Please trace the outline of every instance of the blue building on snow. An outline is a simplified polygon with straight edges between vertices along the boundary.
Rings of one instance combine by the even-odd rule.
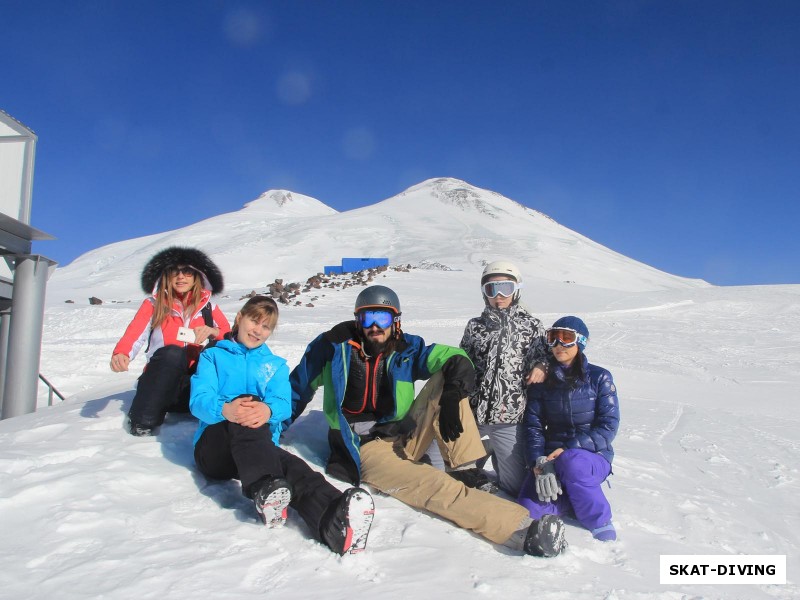
[[[323,271],[326,275],[347,273],[384,266],[388,266],[389,262],[389,258],[376,258],[363,257],[359,258],[341,258],[341,266],[324,266]]]

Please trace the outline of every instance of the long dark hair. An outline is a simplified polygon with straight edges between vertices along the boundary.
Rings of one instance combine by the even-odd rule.
[[[584,353],[578,345],[578,351],[570,367],[564,370],[565,379],[570,388],[576,387],[584,381],[586,376],[586,372],[584,368]],[[551,357],[551,367],[548,372],[545,382],[548,387],[553,387],[559,384],[559,380],[555,377],[553,366],[560,364],[554,357]]]

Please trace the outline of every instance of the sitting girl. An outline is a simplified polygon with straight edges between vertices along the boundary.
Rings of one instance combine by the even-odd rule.
[[[113,372],[127,371],[130,363],[144,347],[148,362],[139,380],[128,415],[128,427],[131,434],[137,436],[151,435],[164,420],[167,412],[188,412],[189,385],[202,345],[210,338],[222,338],[231,328],[220,308],[211,302],[211,296],[223,291],[223,277],[218,268],[204,252],[193,248],[173,246],[158,252],[146,264],[141,275],[141,287],[148,296],[142,304],[113,351],[110,363]]]
[[[609,475],[614,454],[611,444],[618,430],[620,417],[616,388],[610,372],[587,362],[584,352],[590,333],[582,320],[573,316],[559,318],[546,333],[547,346],[551,347],[553,356],[545,382],[529,386],[524,420],[527,463],[531,471],[521,489],[518,501],[528,509],[533,520],[545,514],[565,515],[570,513],[600,541],[611,541],[616,539],[610,506],[600,486]]]
[[[364,489],[353,487],[342,493],[301,459],[278,447],[282,424],[291,414],[291,389],[286,361],[271,352],[266,343],[278,321],[278,307],[271,298],[256,295],[246,303],[237,315],[231,335],[202,352],[196,374],[192,377],[190,404],[191,411],[201,422],[196,434],[194,455],[197,466],[205,476],[215,479],[240,478],[244,495],[254,500],[256,510],[267,527],[276,527],[285,523],[289,505],[299,513],[317,539],[339,554],[356,553],[364,549],[374,513],[373,499]]]

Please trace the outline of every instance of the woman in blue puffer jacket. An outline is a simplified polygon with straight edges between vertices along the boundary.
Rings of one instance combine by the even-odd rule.
[[[620,416],[616,387],[608,370],[589,363],[584,354],[589,335],[588,329],[582,320],[573,316],[559,318],[546,333],[547,345],[551,347],[553,355],[545,382],[528,387],[524,426],[526,441],[526,460],[530,471],[520,492],[518,501],[528,509],[532,518],[537,519],[546,514],[569,515],[570,513],[600,541],[611,541],[616,539],[610,506],[600,486],[610,473],[614,453],[611,444],[618,431]]]

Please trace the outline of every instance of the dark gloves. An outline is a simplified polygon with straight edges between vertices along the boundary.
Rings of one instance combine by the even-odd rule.
[[[459,410],[459,405],[462,399],[462,396],[457,386],[445,386],[440,399],[439,427],[440,433],[444,442],[454,441],[459,438],[463,430]]]

